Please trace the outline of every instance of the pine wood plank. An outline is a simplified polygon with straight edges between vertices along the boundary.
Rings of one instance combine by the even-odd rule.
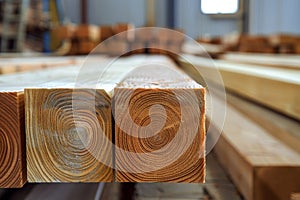
[[[109,182],[113,180],[112,169],[101,163],[100,159],[104,160],[110,165],[112,161],[112,148],[106,140],[104,140],[104,134],[110,141],[112,140],[111,121],[111,112],[110,99],[106,92],[100,89],[95,91],[90,89],[25,89],[26,122],[28,126],[26,131],[27,145],[27,156],[28,182]],[[73,107],[74,103],[80,107],[74,112]],[[97,113],[97,117],[93,116]],[[92,109],[95,109],[95,114]]]
[[[201,71],[201,75],[212,82],[214,82],[215,70],[211,70],[215,65],[218,69],[223,79],[224,85],[226,88],[250,99],[296,119],[300,120],[300,107],[296,100],[300,98],[300,93],[298,92],[300,89],[300,70],[283,69],[264,67],[255,65],[239,64],[221,60],[214,60],[214,62],[206,58],[203,58],[190,55],[185,55],[183,56]],[[186,69],[190,71],[195,67],[181,59],[182,66]],[[198,73],[195,75],[199,77]],[[278,92],[279,90],[283,92]]]
[[[227,104],[227,112],[222,134],[214,150],[223,166],[227,170],[234,182],[246,199],[253,199],[257,200],[264,199],[270,199],[279,200],[288,199],[291,193],[300,187],[300,155],[293,149],[281,141],[280,139],[273,136],[270,130],[258,124],[249,117],[234,107],[243,107],[243,104],[238,104],[238,99],[233,102],[229,99],[230,104]],[[261,115],[256,117],[264,119],[268,117]],[[213,95],[218,102],[217,97]]]
[[[73,57],[60,57],[51,56],[47,57],[32,57],[12,58],[0,58],[0,74],[6,74],[20,72],[29,71],[47,68],[52,67],[65,66],[75,64],[77,64],[75,58]]]
[[[115,143],[117,146],[116,153],[116,181],[122,182],[204,182],[205,178],[205,159],[204,155],[205,133],[204,121],[205,105],[204,101],[205,91],[203,87],[197,84],[182,72],[177,70],[173,62],[166,61],[165,65],[172,67],[167,69],[158,64],[151,64],[143,68],[139,68],[131,72],[114,90],[113,103],[115,119]],[[165,111],[161,108],[151,111],[151,107],[159,105],[164,107]],[[153,112],[155,116],[151,119],[149,113]],[[164,116],[166,120],[164,124],[160,124]],[[171,159],[170,163],[163,161]],[[188,111],[188,115],[183,114]],[[178,132],[180,128],[183,132]],[[156,170],[155,167],[161,166]],[[178,152],[174,149],[178,148]],[[132,152],[128,156],[128,152]],[[182,148],[183,145],[186,149]]]
[[[221,56],[221,58],[228,61],[232,61],[237,63],[254,64],[260,66],[269,67],[267,66],[272,67],[288,69],[295,69],[299,70],[300,68],[300,56],[291,54],[289,55],[283,54],[285,55],[277,54],[267,54],[247,53],[236,53],[230,52],[232,53],[227,53]]]
[[[113,62],[112,67],[106,69],[106,64],[111,63],[109,59],[96,62],[91,62],[80,75],[70,76],[70,80],[60,79],[48,82],[38,87],[25,89],[26,103],[25,101],[26,115],[27,159],[28,181],[31,182],[109,182],[113,181],[112,159],[113,155],[112,148],[112,123],[111,98],[112,92],[117,83],[120,82],[127,72],[136,66],[144,62],[145,58],[144,56],[129,58],[122,58]],[[96,84],[100,76],[102,83]],[[105,69],[105,74],[100,72]]]
[[[38,70],[34,73],[26,72],[15,74],[0,75],[0,123],[1,143],[0,147],[1,151],[0,158],[1,163],[0,172],[0,187],[21,187],[26,181],[26,165],[25,158],[26,160],[25,151],[26,151],[25,144],[25,128],[24,97],[23,93],[25,87],[37,87],[38,85],[47,84],[51,81],[55,80],[74,81],[81,65],[76,66],[72,65],[70,66],[61,68]],[[82,57],[78,57],[73,59],[80,64],[82,61]],[[90,60],[97,62],[94,57]],[[68,75],[65,74],[67,70]]]

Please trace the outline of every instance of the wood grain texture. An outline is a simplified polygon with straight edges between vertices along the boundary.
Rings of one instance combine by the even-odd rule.
[[[12,58],[0,58],[0,74],[9,74],[19,72],[31,71],[36,70],[53,67],[65,66],[69,65],[76,64],[76,61],[74,57],[52,57],[48,56],[50,57],[32,57]]]
[[[254,65],[243,64],[239,64],[221,60],[214,60],[214,62],[206,58],[203,58],[190,55],[184,55],[185,58],[191,62],[194,66],[188,63],[184,60],[180,60],[180,62],[185,69],[189,70],[195,66],[201,71],[201,75],[207,80],[209,80],[214,83],[215,71],[214,67],[217,67],[223,79],[224,85],[226,88],[234,92],[250,99],[298,120],[300,119],[300,105],[297,103],[300,98],[300,93],[298,92],[300,89],[300,71],[298,70],[273,68]]]
[[[300,200],[300,193],[292,193],[291,196],[290,200]]]
[[[281,68],[288,69],[295,69],[299,70],[300,68],[300,56],[296,55],[291,55],[283,54],[285,55],[271,54],[265,54],[245,53],[234,53],[230,52],[232,53],[227,53],[221,56],[221,58],[228,61],[232,61],[238,63],[254,64],[258,66],[269,67]]]
[[[167,65],[171,67],[173,66],[173,70],[167,69],[155,64],[141,68],[135,69],[114,89],[113,104],[115,119],[115,143],[117,147],[116,152],[116,181],[122,182],[204,182],[205,178],[205,158],[204,154],[205,134],[204,121],[205,105],[204,101],[205,97],[205,90],[180,71],[176,71],[173,63],[168,61]],[[173,161],[169,163],[164,161],[171,159]],[[163,120],[164,124],[160,124]],[[183,145],[186,149],[182,148]]]
[[[24,111],[23,92],[7,92],[0,94],[0,188],[17,188],[21,187],[25,184],[26,180],[26,171],[25,148],[25,136],[24,115]]]
[[[101,161],[105,161],[110,166],[112,162],[112,148],[104,137],[106,136],[109,140],[112,140],[111,123],[111,112],[110,99],[103,90],[94,90],[74,89],[25,89],[26,106],[26,120],[27,128],[26,132],[27,144],[27,159],[28,181],[31,182],[109,182],[113,180],[113,173],[111,168],[104,165]],[[74,114],[74,103],[77,106]]]
[[[263,200],[268,199],[281,200],[288,199],[293,191],[297,191],[300,186],[300,155],[293,149],[271,134],[269,130],[258,124],[246,115],[240,112],[230,104],[227,104],[227,112],[222,134],[214,149],[219,160],[243,195],[247,199]],[[244,105],[237,103],[240,101],[236,100],[234,102],[235,107],[241,107]],[[213,95],[215,100],[219,101],[217,96]],[[267,116],[256,116],[259,118],[263,118]]]

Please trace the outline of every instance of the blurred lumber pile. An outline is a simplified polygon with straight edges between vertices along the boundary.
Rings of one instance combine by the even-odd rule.
[[[181,31],[171,31],[167,29],[159,28],[155,29],[143,28],[134,29],[132,24],[124,24],[118,24],[101,26],[91,25],[67,25],[55,27],[51,33],[61,41],[68,42],[72,45],[71,46],[67,53],[72,55],[81,54],[88,54],[94,49],[93,53],[101,53],[114,56],[117,55],[129,55],[139,53],[171,54],[178,54],[181,50],[185,38]]]
[[[241,52],[258,53],[268,53],[285,54],[289,53],[290,54],[300,54],[300,36],[298,35],[285,34],[263,35],[255,35],[241,34],[233,33],[235,34],[230,34],[220,37],[200,37],[195,40],[204,46],[208,44],[218,46],[222,45],[222,52],[233,51]],[[210,53],[209,47],[206,52]]]

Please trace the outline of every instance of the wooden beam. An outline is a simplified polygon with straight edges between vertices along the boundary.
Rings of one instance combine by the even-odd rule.
[[[25,105],[26,115],[27,159],[28,181],[31,182],[109,182],[113,181],[113,160],[112,143],[113,145],[111,106],[111,95],[116,84],[122,80],[126,73],[138,65],[144,62],[146,57],[142,56],[123,58],[114,61],[111,67],[107,68],[107,64],[111,64],[111,60],[107,59],[97,60],[81,70],[81,74],[66,76],[71,80],[60,79],[48,82],[41,86],[34,88],[29,88],[25,90]],[[76,89],[76,83],[87,85],[80,89]],[[100,84],[96,84],[100,76],[101,78]],[[105,69],[105,73],[101,74]]]
[[[178,70],[174,63],[167,60],[158,64],[149,59],[148,65],[142,68],[138,68],[131,72],[114,90],[113,103],[115,120],[116,168],[116,180],[120,182],[191,182],[202,183],[205,179],[205,157],[204,153],[205,139],[204,115],[205,113],[205,92],[204,88],[196,83],[182,72]]]
[[[112,147],[107,141],[112,141],[111,120],[111,107],[110,98],[103,89],[96,90],[90,89],[70,89],[25,89],[25,95],[26,121],[27,127],[26,134],[27,142],[26,149],[27,156],[28,182],[111,182],[113,179],[112,169],[100,161],[106,161],[108,165],[112,163]],[[79,106],[74,112],[74,104]],[[93,114],[98,115],[95,118]],[[105,135],[108,140],[105,140]]]
[[[280,132],[283,128],[278,125],[274,122],[270,125],[279,128],[279,130],[274,129],[270,130],[252,120],[244,110],[244,114],[235,108],[238,107],[245,110],[243,102],[241,105],[236,97],[233,102],[231,96],[228,100],[226,117],[222,133],[219,140],[214,149],[220,162],[229,174],[234,182],[246,199],[252,200],[253,199],[258,200],[271,199],[278,200],[289,199],[291,193],[298,190],[300,186],[300,154],[280,140],[272,135],[272,131],[276,131]],[[262,120],[267,121],[268,115],[257,115],[258,120]],[[218,96],[212,95],[216,102],[220,103]],[[251,114],[251,109],[246,112]],[[208,134],[214,134],[214,131],[210,133]]]
[[[227,53],[221,56],[221,58],[225,60],[230,61],[237,63],[254,64],[258,66],[271,67],[289,69],[300,69],[300,56],[289,54],[291,55],[283,54],[266,54],[246,53]]]
[[[67,67],[58,67],[54,69],[48,69],[38,70],[34,73],[26,72],[15,74],[1,75],[0,82],[0,137],[1,142],[0,149],[0,176],[0,188],[22,187],[26,180],[26,171],[25,138],[25,124],[24,101],[24,97],[23,93],[25,87],[36,87],[45,83],[50,84],[51,81],[56,80],[73,81],[75,80],[81,65],[76,66],[72,65]],[[82,63],[82,57],[74,58],[77,63]],[[92,58],[93,61],[97,59]]]
[[[64,66],[72,65],[73,64],[78,64],[78,58],[72,57],[64,57],[50,56],[46,57],[42,56],[44,57],[31,57],[11,58],[1,58],[0,61],[0,74],[9,74],[18,72],[22,72],[35,70],[53,67]],[[83,59],[82,57],[81,62]]]
[[[223,79],[224,85],[227,89],[250,99],[298,120],[300,119],[300,107],[296,100],[296,99],[300,99],[300,93],[298,92],[300,89],[300,70],[283,69],[264,67],[255,65],[239,64],[221,60],[215,60],[213,61],[209,59],[190,55],[183,55],[186,60],[190,61],[190,63],[182,59],[180,61],[185,69],[190,71],[196,68],[201,71],[201,76],[210,81],[218,84],[220,83],[215,82],[215,78],[216,66]],[[199,78],[197,71],[193,70],[196,72],[196,76]],[[195,74],[191,75],[195,77]]]
[[[23,99],[24,97],[22,92],[1,92],[0,95],[0,160],[0,188],[20,188],[25,184],[26,180],[26,172],[25,149],[25,138],[24,115],[24,104]]]
[[[17,75],[2,75],[0,85],[0,137],[0,153],[0,176],[0,188],[7,188],[22,187],[27,180],[26,174],[25,133],[25,124],[24,101],[24,94],[23,96],[24,87],[30,87],[41,84],[46,81],[52,79],[51,72],[56,71],[61,72],[74,70],[74,67],[67,67],[60,71],[59,68],[42,70],[37,71],[33,74],[29,72],[16,74]]]

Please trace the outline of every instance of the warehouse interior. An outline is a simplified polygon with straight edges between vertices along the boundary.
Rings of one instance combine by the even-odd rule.
[[[0,0],[0,200],[51,200],[80,199],[109,200],[300,200],[300,0],[68,0]]]

